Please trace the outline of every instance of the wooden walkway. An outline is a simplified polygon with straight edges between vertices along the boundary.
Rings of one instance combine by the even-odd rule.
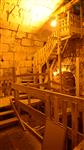
[[[31,133],[27,131],[23,131],[21,127],[12,127],[12,128],[5,131],[1,131],[0,136],[0,150],[41,150],[41,144],[38,140],[38,139],[35,138]]]

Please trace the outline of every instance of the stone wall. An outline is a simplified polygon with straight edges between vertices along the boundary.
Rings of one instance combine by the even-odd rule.
[[[29,71],[32,71],[32,58],[35,52],[43,46],[43,42],[39,38],[39,36],[33,33],[24,32],[19,30],[18,29],[18,25],[16,24],[1,20],[0,25],[0,70],[0,74],[3,74],[3,69],[1,69],[2,68],[4,68],[4,70],[8,68],[14,67],[16,68],[16,72],[17,74],[21,73],[25,73]]]

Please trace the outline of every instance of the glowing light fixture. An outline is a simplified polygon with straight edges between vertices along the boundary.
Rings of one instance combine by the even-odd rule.
[[[57,26],[57,22],[54,18],[54,21],[53,19],[50,25],[52,26],[50,27],[56,27]]]
[[[53,72],[53,76],[55,76],[59,74],[59,70]]]
[[[61,70],[63,72],[67,71],[70,72],[70,71],[69,67],[68,70],[66,67],[62,67]],[[59,73],[59,69],[56,70],[58,71],[54,71],[53,74],[54,77],[58,75]]]

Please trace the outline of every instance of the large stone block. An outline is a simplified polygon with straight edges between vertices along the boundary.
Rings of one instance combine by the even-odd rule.
[[[0,43],[0,51],[2,52],[6,52],[4,51],[8,52],[9,48],[9,45],[8,44],[4,44]]]
[[[24,38],[23,37],[21,44],[24,46],[32,46],[33,44],[32,40]]]
[[[8,21],[4,19],[3,21],[1,18],[0,23],[0,28],[5,29],[9,29],[9,22],[6,22]]]
[[[16,41],[13,40],[15,39],[9,36],[3,36],[5,35],[1,36],[1,43],[3,43],[10,44],[10,45]]]
[[[6,52],[8,53],[3,53],[3,56],[4,60],[9,61],[13,61],[13,53],[12,53]]]
[[[44,46],[43,45],[43,42],[39,41],[34,41],[34,45],[40,47]]]
[[[2,68],[9,68],[10,66],[10,65],[9,61],[4,60],[1,65]]]
[[[16,35],[16,38],[20,38],[20,39],[24,37],[26,37],[26,33],[24,32],[20,32],[18,31]]]
[[[10,36],[11,38],[11,30],[7,29],[0,29],[1,36],[2,35],[8,37]]]
[[[17,53],[21,53],[22,51],[22,47],[19,45],[15,45],[14,47],[14,51]]]

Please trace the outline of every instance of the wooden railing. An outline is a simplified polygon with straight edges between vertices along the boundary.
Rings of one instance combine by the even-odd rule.
[[[50,75],[46,72],[47,73],[28,73],[24,74],[16,75],[16,83],[22,83],[26,85],[29,84],[36,86],[35,85],[45,84],[43,83],[44,82],[40,83],[39,78],[41,77],[42,80],[44,80],[45,76],[49,76]]]
[[[67,131],[67,144],[69,139],[69,142],[71,139],[71,149],[73,149],[84,137],[84,99],[79,97],[69,96],[70,95],[61,94],[56,92],[52,92],[47,90],[42,90],[35,88],[29,86],[27,87],[21,85],[13,84],[13,89],[14,89],[16,94],[15,95],[15,99],[18,100],[19,94],[18,96],[19,91],[21,91],[27,93],[28,97],[30,97],[30,105],[31,103],[31,97],[36,99],[36,98],[41,100],[45,102],[45,111],[46,117],[47,117],[54,120],[55,122],[59,122],[64,125]]]

